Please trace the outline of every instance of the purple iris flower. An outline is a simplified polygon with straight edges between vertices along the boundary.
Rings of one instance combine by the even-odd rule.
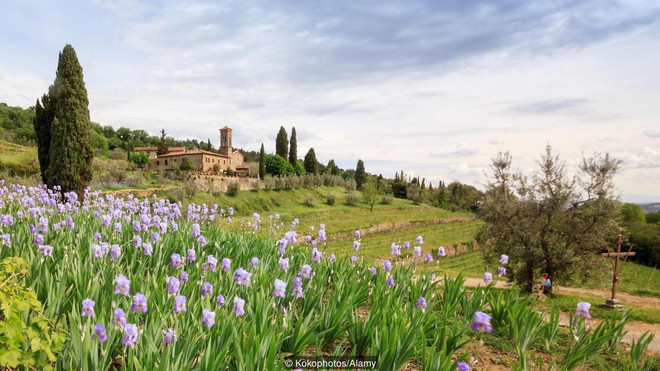
[[[582,316],[589,319],[593,317],[590,316],[589,310],[591,306],[591,304],[587,302],[579,302],[577,305],[577,310],[575,314],[575,317]]]
[[[392,278],[391,276],[386,279],[386,283],[390,288],[394,288],[395,287],[395,283],[393,277]]]
[[[287,284],[285,282],[278,279],[275,279],[274,284],[274,290],[272,294],[272,296],[276,297],[280,297],[284,298],[286,294],[286,288]]]
[[[218,261],[213,255],[209,255],[207,258],[207,262],[203,265],[204,272],[205,271],[210,269],[212,272],[216,272],[217,267],[217,263]],[[223,265],[224,263],[224,258],[223,260]]]
[[[151,244],[146,242],[144,243],[143,244],[143,253],[148,256],[151,256],[153,252],[153,248]]]
[[[498,275],[499,277],[506,276],[506,268],[504,267],[498,267]]]
[[[424,297],[420,296],[418,299],[417,304],[416,302],[415,307],[419,308],[426,309],[427,307],[426,299]]]
[[[229,271],[231,268],[231,260],[227,258],[223,258],[221,268],[225,271]]]
[[[291,295],[296,297],[297,298],[301,298],[303,297],[303,293],[302,289],[303,283],[302,279],[299,275],[293,279],[293,290],[291,294]]]
[[[2,244],[6,246],[11,246],[11,235],[9,234],[2,234],[1,239],[2,237]]]
[[[484,312],[477,311],[474,315],[473,323],[471,324],[471,328],[476,331],[482,330],[488,333],[492,332],[492,327],[490,321],[492,317]]]
[[[320,262],[322,259],[322,252],[318,251],[315,247],[312,252],[311,259],[314,262]]]
[[[237,283],[238,285],[242,285],[248,287],[250,286],[250,279],[252,274],[246,271],[242,268],[238,268],[235,272],[234,275],[234,279]]]
[[[315,240],[311,240],[311,245],[313,248],[317,248],[318,246],[318,242]]]
[[[354,255],[350,257],[350,263],[353,265],[357,263],[358,259],[358,257]]]
[[[484,273],[484,277],[483,279],[485,283],[489,283],[493,281],[492,277],[492,273],[488,272],[486,272]]]
[[[225,305],[225,297],[224,299],[223,295],[218,295],[216,301],[217,305],[221,307]]]
[[[383,270],[388,272],[392,270],[392,264],[390,260],[385,260],[383,263]]]
[[[368,269],[373,277],[375,275],[377,274],[377,271],[375,267],[372,267],[368,268]]]
[[[180,280],[177,278],[173,276],[168,276],[167,281],[166,288],[168,292],[172,294],[176,294],[179,290],[180,286]]]
[[[360,230],[355,230],[354,234],[355,238],[358,238],[359,240],[360,236]]]
[[[91,248],[92,248],[92,255],[94,259],[102,258],[104,254],[102,247],[99,245],[94,244]]]
[[[322,242],[327,240],[326,232],[325,229],[320,229],[318,233],[318,241]]]
[[[280,258],[279,261],[279,265],[282,270],[287,271],[288,271],[289,267],[289,259],[287,258]]]
[[[203,247],[207,245],[207,241],[205,237],[203,235],[198,237],[197,242],[199,245]]]
[[[353,250],[357,252],[358,251],[361,244],[360,241],[355,240],[353,244]]]
[[[391,248],[391,254],[394,255],[401,255],[401,247],[395,243],[392,243]]]
[[[258,266],[259,262],[259,258],[257,257],[252,257],[250,263],[250,265],[252,268],[256,268]]]
[[[508,263],[508,259],[509,259],[508,255],[502,254],[500,259],[499,262],[500,264],[504,265]]]
[[[118,308],[114,310],[114,317],[112,321],[118,325],[123,328],[127,323],[126,315],[124,311],[122,309]]]
[[[186,297],[181,295],[179,295],[174,298],[175,303],[173,309],[174,313],[178,313],[182,311],[186,311]]]
[[[200,226],[198,223],[194,223],[192,226],[192,233],[191,231],[192,237],[198,238],[201,234],[201,231]]]
[[[141,236],[137,235],[134,236],[134,241],[133,246],[137,248],[143,247],[142,246],[142,240]]]
[[[433,261],[433,257],[431,253],[428,253],[425,257],[424,261],[427,263],[432,263]]]
[[[182,266],[183,264],[183,260],[180,254],[175,253],[171,255],[171,262],[169,266],[173,268],[178,268]]]
[[[311,278],[312,270],[311,266],[306,264],[302,266],[299,272],[299,276],[301,276],[307,279],[309,279]]]
[[[137,326],[134,324],[127,324],[124,327],[122,342],[122,344],[126,346],[133,347],[137,341],[139,332]]]
[[[407,250],[409,250],[411,246],[410,242],[409,241],[405,241],[404,244],[404,248]]]
[[[424,244],[424,242],[422,237],[421,235],[416,238],[416,242],[419,244]]]
[[[332,263],[336,262],[336,258],[335,254],[330,254],[329,258],[328,256],[328,260],[331,264]]]
[[[133,301],[130,307],[130,311],[133,312],[142,311],[142,313],[146,313],[147,311],[147,300],[146,296],[138,292],[133,297]]]
[[[120,258],[121,256],[121,248],[119,245],[115,244],[114,243],[111,247],[110,254],[111,258],[115,259],[116,260]]]
[[[160,240],[161,239],[159,234],[157,232],[153,232],[152,235],[152,240],[154,243],[158,243]]]
[[[83,316],[94,317],[95,315],[94,310],[95,302],[88,298],[84,300],[83,299],[82,305],[81,316]]]
[[[108,340],[108,337],[104,325],[100,323],[98,323],[94,325],[94,334],[91,338],[97,337],[100,343],[101,342],[102,343]]]
[[[45,257],[52,257],[53,247],[49,245],[41,245],[39,248],[41,255]]]
[[[243,299],[236,297],[233,302],[234,305],[232,309],[232,313],[235,313],[237,317],[245,314],[244,308],[245,302]]]
[[[187,252],[187,260],[193,262],[191,261],[195,261],[196,257],[196,254],[194,249],[188,249]]]
[[[182,272],[179,279],[181,284],[184,284],[188,282],[189,276],[187,272],[186,271],[182,271]]]
[[[115,281],[115,285],[116,283],[113,293],[115,294],[119,293],[126,296],[130,296],[130,285],[131,281],[125,276],[120,274],[116,276]]]
[[[201,293],[202,297],[204,297],[212,293],[213,287],[209,282],[204,282],[203,287],[202,285]]]
[[[460,371],[470,371],[470,368],[468,364],[464,362],[457,362],[457,370]]]
[[[442,257],[446,256],[446,252],[444,247],[442,246],[438,247],[438,249],[437,256],[441,256]]]
[[[413,247],[413,256],[418,257],[422,256],[421,255],[421,248],[420,246],[417,246]]]
[[[168,330],[162,330],[162,332],[164,335],[164,337],[163,342],[167,345],[169,345],[176,341],[177,339],[176,335],[173,328],[169,328]]]

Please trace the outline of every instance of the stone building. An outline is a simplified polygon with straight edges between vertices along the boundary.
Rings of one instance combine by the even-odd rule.
[[[149,154],[149,158],[151,159],[155,159],[157,157],[158,147],[154,146],[148,146],[144,147],[134,147],[133,150],[135,152],[145,152]],[[185,147],[169,147],[168,150],[168,154],[170,153],[181,152],[185,151]]]

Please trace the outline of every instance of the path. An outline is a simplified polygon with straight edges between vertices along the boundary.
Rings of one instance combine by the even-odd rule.
[[[629,321],[625,328],[627,332],[622,341],[629,344],[648,330],[656,335],[648,348],[649,352],[660,353],[660,324],[653,324],[635,321]],[[658,308],[660,305],[660,298],[638,296],[625,293],[617,293],[617,298],[623,302],[634,306],[652,308]],[[586,289],[556,286],[553,289],[555,293],[559,293],[597,296],[601,297],[605,300],[611,297],[611,291],[595,289]],[[470,277],[465,279],[465,286],[472,287],[476,287],[480,285],[484,285],[483,279]],[[495,281],[495,288],[510,288],[511,284],[504,281]],[[560,326],[568,326],[569,316],[563,312],[560,322]],[[594,326],[601,322],[599,319],[592,319]]]

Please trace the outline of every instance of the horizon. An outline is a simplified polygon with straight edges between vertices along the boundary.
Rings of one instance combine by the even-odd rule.
[[[352,168],[362,158],[368,172],[390,178],[400,170],[434,183],[458,181],[483,189],[483,173],[499,150],[511,152],[514,167],[529,174],[548,143],[574,173],[583,155],[607,152],[624,163],[614,180],[619,194],[624,202],[660,202],[660,70],[660,5],[641,2],[585,2],[578,4],[532,3],[521,1],[480,3],[413,1],[400,4],[333,2],[312,5],[262,2],[249,3],[108,1],[99,0],[86,3],[15,2],[6,5],[9,20],[0,26],[0,36],[6,51],[0,59],[0,101],[12,106],[31,107],[54,80],[58,54],[68,42],[76,49],[89,95],[91,120],[104,125],[142,129],[156,136],[162,127],[173,138],[219,142],[218,128],[227,125],[233,128],[236,147],[257,151],[263,141],[267,153],[273,153],[278,127],[296,128],[299,156],[314,148],[319,162],[326,164],[332,157],[341,168]]]

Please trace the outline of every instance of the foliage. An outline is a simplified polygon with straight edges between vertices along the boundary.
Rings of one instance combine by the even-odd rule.
[[[373,212],[374,207],[378,200],[381,196],[383,194],[383,190],[376,180],[372,178],[367,181],[362,188],[362,195],[365,203],[370,206],[370,210]]]
[[[148,166],[149,165],[150,157],[148,153],[146,152],[132,152],[130,155],[130,161],[134,163],[138,168],[144,168]]]
[[[303,161],[299,160],[295,163],[294,171],[297,176],[301,176],[306,174],[306,169],[305,169]]]
[[[478,236],[479,243],[486,248],[487,258],[492,261],[501,254],[506,254],[517,263],[511,266],[510,276],[530,293],[539,273],[546,272],[556,281],[567,280],[574,269],[578,269],[587,277],[601,267],[602,260],[594,259],[594,255],[604,246],[610,245],[613,238],[617,233],[617,203],[614,199],[612,178],[619,167],[619,162],[606,155],[582,160],[580,176],[572,178],[567,175],[564,165],[548,146],[531,181],[520,173],[514,173],[511,169],[511,156],[507,153],[500,153],[493,161],[491,178],[487,186],[483,201],[480,207],[480,215],[487,223]]]
[[[194,166],[192,162],[189,157],[183,157],[183,158],[181,162],[180,167],[179,169],[183,172],[190,172],[194,170]]]
[[[22,145],[26,145],[33,146],[36,142],[36,137],[33,125],[33,121],[35,116],[35,108],[31,107],[26,109],[19,107],[15,107],[9,106],[5,103],[0,103],[0,126],[3,130],[0,130],[0,140],[2,140]]]
[[[656,224],[660,225],[660,212],[650,212],[645,215],[646,223],[651,224]]]
[[[330,159],[326,167],[326,172],[327,174],[336,175],[340,175],[340,170],[338,166],[335,163],[334,159]]]
[[[306,154],[304,158],[304,165],[306,173],[311,174],[315,174],[319,173],[318,166],[318,162],[313,148],[310,148]]]
[[[297,142],[295,126],[294,128],[293,126],[289,143],[289,149],[288,160],[291,165],[295,168],[296,167],[298,163],[297,152]]]
[[[168,153],[169,151],[167,140],[167,136],[165,130],[166,129],[162,129],[160,139],[157,145],[157,154],[158,156],[163,155]]]
[[[355,194],[353,193],[348,193],[345,198],[345,201],[347,205],[357,205],[359,201],[359,197]]]
[[[360,158],[357,163],[354,178],[356,182],[357,187],[358,191],[362,189],[363,184],[365,184],[367,180],[367,174],[365,170],[364,163]]]
[[[276,154],[282,158],[286,161],[288,157],[288,140],[287,133],[283,126],[281,126],[277,135],[276,140]]]
[[[333,206],[334,205],[336,201],[336,197],[333,195],[329,195],[328,197],[327,195],[326,203],[331,206]]]
[[[226,193],[230,196],[236,196],[239,194],[240,190],[240,185],[237,181],[233,181],[228,184]]]
[[[644,223],[646,222],[646,214],[644,209],[640,205],[631,203],[624,203],[621,208],[620,212],[624,223],[629,226],[632,225]]]
[[[281,176],[292,175],[294,172],[294,170],[290,163],[289,163],[282,157],[278,155],[272,155],[268,154],[265,159],[265,170],[267,174],[274,176]]]
[[[259,170],[258,175],[259,173],[259,179],[264,179],[266,174],[265,163],[265,155],[264,146],[262,142],[259,154]]]
[[[21,258],[7,257],[0,264],[0,303],[2,303],[0,315],[0,368],[26,368],[53,369],[52,365],[57,359],[56,354],[62,350],[66,339],[65,334],[60,324],[55,324],[51,319],[44,317],[42,305],[32,289],[25,286],[24,279],[29,275],[28,262]]]
[[[43,96],[41,102],[37,102],[34,121],[34,125],[39,151],[39,158],[43,180],[51,188],[57,185],[63,193],[74,191],[81,197],[84,190],[92,180],[92,173],[91,169],[93,157],[92,140],[92,131],[89,117],[88,100],[82,70],[73,47],[67,44],[59,56],[55,82],[49,89],[48,94]]]

